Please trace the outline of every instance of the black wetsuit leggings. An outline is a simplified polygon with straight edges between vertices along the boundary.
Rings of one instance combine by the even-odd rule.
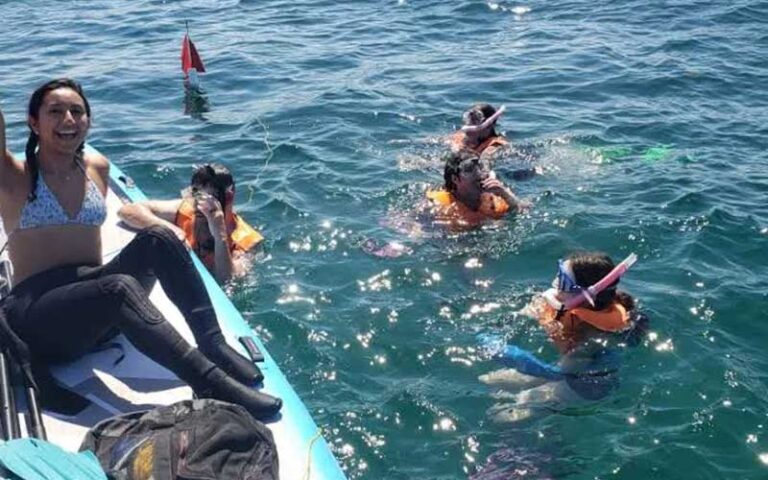
[[[30,277],[13,288],[8,306],[8,317],[12,327],[27,344],[35,358],[48,362],[68,361],[79,357],[120,331],[144,354],[178,374],[184,371],[186,366],[179,363],[191,347],[147,298],[155,277],[159,280],[166,294],[182,313],[189,324],[199,344],[221,334],[208,294],[186,248],[168,228],[151,227],[141,231],[111,262],[101,266],[71,266],[55,268]]]

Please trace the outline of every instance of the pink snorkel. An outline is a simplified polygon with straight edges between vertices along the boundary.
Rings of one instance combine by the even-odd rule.
[[[461,131],[469,133],[473,133],[488,129],[492,127],[493,125],[504,112],[506,107],[503,104],[495,113],[478,125],[465,125],[461,127]]]
[[[579,293],[568,299],[564,303],[556,299],[557,289],[550,289],[542,294],[545,300],[554,308],[558,310],[570,310],[582,304],[585,300],[594,306],[594,297],[609,287],[622,277],[637,260],[637,255],[632,253],[620,263],[604,277],[599,281],[586,289],[582,289]]]

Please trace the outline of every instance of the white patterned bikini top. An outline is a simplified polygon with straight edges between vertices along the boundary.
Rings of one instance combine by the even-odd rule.
[[[86,177],[86,191],[80,208],[75,218],[70,218],[46,183],[42,174],[38,174],[38,179],[35,191],[35,200],[27,200],[22,210],[17,230],[65,225],[101,226],[106,218],[106,205],[104,197],[93,180],[88,176],[86,171],[80,162],[75,161]]]

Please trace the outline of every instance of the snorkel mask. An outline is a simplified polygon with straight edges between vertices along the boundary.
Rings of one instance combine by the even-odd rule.
[[[476,133],[491,128],[498,119],[504,112],[506,107],[503,105],[498,108],[495,113],[486,119],[483,120],[482,123],[476,124],[465,125],[461,127],[461,130],[466,133]],[[473,111],[469,111],[465,113],[465,123],[469,123],[473,120],[472,115]]]
[[[575,277],[570,266],[560,259],[557,278],[557,288],[550,288],[541,295],[549,305],[558,311],[563,311],[572,309],[582,304],[585,300],[594,306],[594,298],[600,293],[607,289],[621,278],[637,260],[636,254],[632,253],[615,267],[604,277],[593,285],[585,288],[577,284]],[[562,292],[574,294],[562,303],[557,297],[558,292]]]

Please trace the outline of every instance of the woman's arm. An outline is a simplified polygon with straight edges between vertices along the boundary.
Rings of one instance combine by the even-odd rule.
[[[22,180],[26,176],[24,165],[16,160],[8,149],[6,133],[6,128],[4,116],[0,108],[0,192],[7,207],[14,202],[11,198],[13,198],[23,190],[24,194],[28,193],[29,183]]]
[[[166,227],[172,230],[181,241],[185,241],[185,236],[183,231],[174,222],[177,213],[182,201],[181,199],[171,200],[147,201],[123,205],[118,212],[118,217],[130,226],[137,229],[141,229],[156,225]]]
[[[460,152],[466,148],[466,134],[460,130],[446,137],[445,141],[450,148],[452,152],[456,153]]]
[[[249,272],[253,264],[253,255],[248,252],[241,251],[236,249],[236,250],[232,252],[233,277],[239,277],[243,276]]]
[[[548,321],[543,321],[540,317],[539,322],[547,333],[550,339],[560,352],[564,353],[570,350],[573,345],[572,340],[566,332],[561,322],[555,319]]]
[[[6,127],[3,113],[0,108],[0,152],[3,156],[2,160],[0,163],[0,172],[2,172],[2,177],[7,177],[6,173],[8,168],[14,166],[14,159],[11,153],[7,148],[6,135]]]
[[[6,143],[6,130],[4,117],[1,108],[0,111],[0,152],[2,152],[4,156],[4,161],[10,156],[10,152],[7,150]]]
[[[492,163],[500,156],[507,153],[510,149],[511,145],[505,137],[501,136],[496,136],[487,147],[483,149],[480,155],[481,160]]]

